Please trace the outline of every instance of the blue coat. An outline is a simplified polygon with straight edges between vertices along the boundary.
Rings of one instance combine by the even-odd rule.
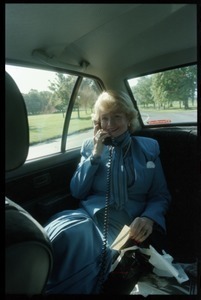
[[[132,154],[134,163],[133,166],[133,171],[135,175],[135,181],[128,191],[128,200],[125,206],[126,211],[130,217],[132,222],[136,216],[145,216],[153,220],[165,230],[165,215],[171,199],[167,186],[159,155],[160,153],[158,142],[151,138],[132,136],[132,145],[134,150]],[[106,165],[108,162],[109,151],[107,146],[105,146],[102,154],[100,163],[92,165],[90,159],[93,148],[93,139],[88,139],[83,144],[81,151],[81,159],[77,169],[71,181],[70,188],[73,196],[81,200],[81,204],[89,214],[93,218],[97,211],[104,207],[105,203],[105,194],[107,182],[106,175]]]
[[[104,215],[105,196],[107,185],[107,168],[109,152],[108,146],[105,146],[100,162],[97,164],[92,164],[90,160],[93,148],[93,139],[88,139],[83,144],[81,151],[81,159],[72,179],[70,185],[71,191],[73,196],[81,200],[81,207],[76,210],[66,210],[58,213],[51,218],[45,227],[52,244],[54,257],[53,269],[47,284],[46,291],[47,294],[94,294],[99,293],[100,281],[102,255],[103,241],[101,222]],[[129,225],[136,216],[145,216],[151,218],[165,230],[165,219],[164,217],[169,205],[170,197],[161,165],[159,155],[159,146],[156,140],[142,137],[132,137],[132,141],[129,155],[125,160],[125,170],[129,177],[127,182],[128,192],[128,198],[123,209],[118,210],[113,206],[114,200],[111,196],[111,204],[109,217],[108,236],[108,244],[105,254],[104,281],[109,273],[112,260],[113,252],[108,246],[112,243],[122,228],[125,224]],[[115,150],[112,158],[115,160]]]

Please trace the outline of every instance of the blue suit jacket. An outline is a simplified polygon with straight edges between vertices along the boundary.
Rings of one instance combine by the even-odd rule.
[[[134,164],[133,165],[135,177],[134,185],[128,190],[128,201],[126,202],[125,209],[132,220],[138,216],[145,216],[153,220],[165,230],[165,214],[168,209],[171,198],[170,194],[168,190],[159,155],[160,153],[158,142],[151,138],[132,136],[132,147],[135,151],[132,152]],[[80,199],[82,205],[93,218],[99,209],[104,208],[105,202],[105,195],[107,186],[106,169],[106,165],[108,162],[109,150],[107,146],[105,146],[102,154],[100,163],[92,165],[90,159],[93,148],[93,139],[84,140],[81,150],[81,159],[72,179],[70,185],[72,195],[76,198]]]

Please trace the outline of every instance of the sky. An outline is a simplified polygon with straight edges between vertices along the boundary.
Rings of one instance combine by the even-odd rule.
[[[35,89],[39,91],[49,91],[48,86],[50,85],[49,80],[52,81],[55,79],[55,72],[26,68],[18,67],[16,66],[6,65],[6,71],[12,76],[19,88],[21,92],[21,93],[28,94],[31,89]],[[131,86],[132,86],[136,84],[136,79],[132,79],[128,81]]]
[[[55,77],[55,72],[36,70],[38,69],[33,69],[18,67],[14,66],[6,65],[6,71],[12,76],[19,88],[21,92],[25,94],[29,92],[31,89],[35,89],[39,91],[45,91],[49,90],[48,87],[50,85],[49,80],[53,81]]]

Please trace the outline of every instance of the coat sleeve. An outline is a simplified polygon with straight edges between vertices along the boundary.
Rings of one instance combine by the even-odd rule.
[[[72,196],[78,199],[83,200],[90,194],[91,187],[93,182],[94,175],[99,167],[99,164],[96,164],[92,165],[90,159],[92,155],[93,145],[93,140],[89,139],[90,140],[85,140],[81,148],[81,158],[76,170],[71,180],[70,184],[70,188]]]
[[[155,140],[154,140],[153,155],[153,159],[155,166],[154,170],[154,174],[151,186],[147,195],[146,206],[144,211],[141,216],[147,217],[153,220],[165,230],[166,229],[165,222],[165,216],[170,204],[171,200],[171,196],[168,189],[166,180],[162,166],[159,154],[160,154],[159,143]]]

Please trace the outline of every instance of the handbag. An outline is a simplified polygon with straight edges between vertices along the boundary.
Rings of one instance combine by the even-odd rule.
[[[130,292],[138,281],[141,276],[146,274],[153,270],[153,266],[149,262],[150,256],[145,254],[140,251],[139,247],[133,245],[133,240],[128,240],[124,246],[114,255],[113,261],[109,275],[103,286],[103,290],[105,294],[129,294]]]

